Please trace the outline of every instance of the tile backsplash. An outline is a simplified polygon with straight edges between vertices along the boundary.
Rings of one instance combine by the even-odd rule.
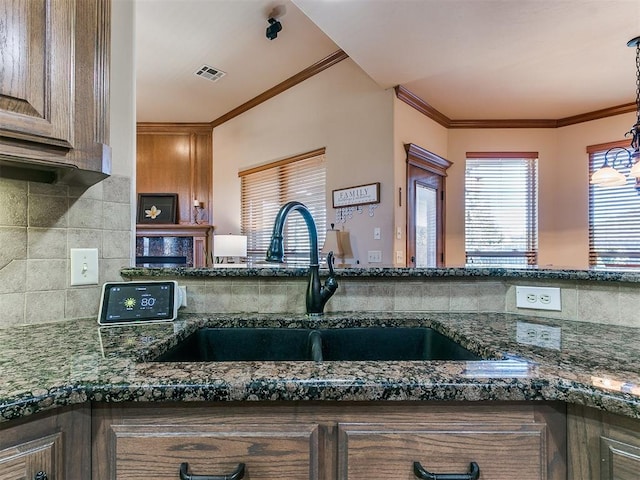
[[[131,264],[131,179],[123,176],[113,176],[87,189],[62,185],[53,185],[5,179],[0,179],[0,326],[53,321],[97,315],[100,286],[70,286],[69,271],[69,249],[74,248],[97,248],[100,266],[99,283],[110,280],[120,280],[120,269]]]
[[[640,329],[640,318],[636,306],[640,300],[640,285],[636,283],[562,280],[530,280],[503,278],[383,278],[368,278],[338,277],[339,288],[326,305],[325,311],[332,312],[505,312],[541,317],[635,327]],[[305,293],[307,280],[303,277],[223,277],[195,278],[175,277],[179,284],[187,286],[188,306],[184,311],[194,313],[305,313]],[[562,292],[562,311],[551,311],[516,308],[515,289],[516,285],[560,287]]]

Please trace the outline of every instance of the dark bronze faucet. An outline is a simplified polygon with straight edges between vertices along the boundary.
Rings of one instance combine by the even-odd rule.
[[[321,285],[319,271],[318,238],[316,224],[306,205],[296,201],[291,201],[282,206],[276,216],[274,227],[269,248],[267,252],[266,262],[284,262],[283,233],[285,222],[290,212],[297,211],[301,214],[306,224],[310,240],[310,251],[309,280],[306,293],[306,309],[308,315],[322,315],[325,304],[338,288],[338,284],[333,267],[333,252],[328,253],[327,260],[330,272],[323,286]]]

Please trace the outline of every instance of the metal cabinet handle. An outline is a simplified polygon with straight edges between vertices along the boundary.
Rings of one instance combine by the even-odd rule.
[[[470,462],[469,473],[457,474],[446,473],[442,474],[431,473],[424,469],[419,461],[413,463],[414,474],[417,478],[425,480],[476,480],[479,478],[480,470],[478,464],[475,462]]]
[[[180,480],[239,480],[244,478],[245,470],[245,463],[240,463],[236,469],[232,473],[228,475],[192,475],[188,474],[188,462],[183,462],[180,466]]]
[[[34,477],[34,480],[48,480],[48,477],[45,471],[40,471],[39,472],[38,471]]]

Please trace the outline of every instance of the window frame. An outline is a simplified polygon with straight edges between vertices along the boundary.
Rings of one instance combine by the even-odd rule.
[[[465,266],[470,267],[530,268],[538,265],[538,227],[539,156],[538,152],[467,152],[466,156],[464,180],[465,230]],[[474,228],[479,227],[469,222],[469,203],[470,199],[469,186],[469,168],[470,161],[501,161],[526,160],[525,167],[527,171],[527,177],[523,179],[527,186],[525,193],[526,222],[524,228],[524,247],[519,250],[514,250],[482,248],[469,249],[478,244],[477,240],[470,240],[470,227]],[[499,239],[499,235],[493,240],[496,245]],[[525,261],[518,263],[518,258]],[[480,236],[476,233],[476,239]]]
[[[238,175],[241,181],[241,233],[247,236],[247,263],[258,264],[264,262],[276,215],[281,206],[288,201],[300,201],[308,207],[316,224],[319,248],[325,241],[327,216],[326,183],[326,168],[325,147],[309,152],[239,171]],[[310,243],[306,224],[301,215],[293,214],[287,220],[284,231],[285,264],[289,266],[308,266],[310,255]],[[307,187],[311,189],[310,198],[301,197],[299,193],[304,186],[305,180],[311,180]],[[249,206],[251,202],[257,202],[254,207]]]

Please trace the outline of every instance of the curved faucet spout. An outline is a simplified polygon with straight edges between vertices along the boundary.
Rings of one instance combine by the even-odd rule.
[[[298,211],[302,216],[305,221],[309,235],[310,241],[310,261],[311,265],[318,265],[318,249],[317,230],[315,222],[310,212],[306,206],[300,202],[294,201],[290,201],[282,206],[276,216],[275,222],[271,239],[270,246],[267,252],[266,262],[284,262],[283,233],[286,220],[289,214],[293,211]]]
[[[323,314],[324,305],[337,289],[338,285],[332,265],[333,257],[332,251],[329,255],[328,260],[330,267],[330,274],[326,281],[324,286],[320,283],[319,270],[318,239],[316,224],[308,208],[300,202],[292,201],[282,206],[276,216],[270,244],[266,257],[267,262],[284,262],[283,232],[286,220],[289,214],[294,211],[298,211],[305,221],[309,235],[310,245],[310,265],[309,280],[306,297],[307,314],[319,315]]]

